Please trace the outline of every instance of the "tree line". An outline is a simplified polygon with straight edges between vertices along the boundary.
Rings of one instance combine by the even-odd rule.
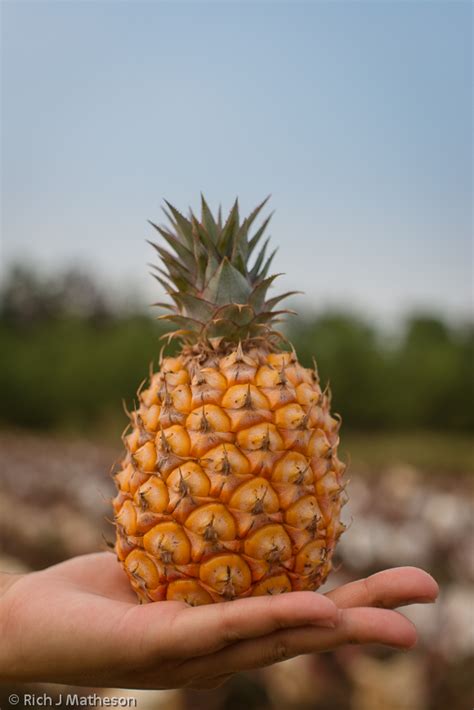
[[[32,269],[15,268],[5,278],[0,294],[0,348],[2,364],[0,368],[0,420],[4,426],[89,431],[101,426],[117,428],[126,422],[121,409],[122,398],[132,404],[138,383],[146,376],[150,361],[157,363],[163,326],[138,304],[117,308],[110,296],[86,274],[74,270],[54,279],[40,277]],[[334,410],[342,414],[345,427],[356,430],[407,430],[419,429],[465,431],[473,429],[473,376],[474,327],[472,323],[454,324],[433,313],[409,314],[396,334],[389,334],[363,317],[340,311],[315,311],[288,320],[286,334],[293,343],[302,363],[310,367],[315,356],[322,382],[330,381]]]

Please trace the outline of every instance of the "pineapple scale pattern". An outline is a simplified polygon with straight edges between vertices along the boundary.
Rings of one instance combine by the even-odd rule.
[[[229,356],[210,355],[204,364],[183,355],[163,360],[160,371],[151,375],[147,388],[139,392],[139,406],[131,415],[131,432],[124,436],[126,454],[115,477],[118,492],[113,502],[117,532],[116,553],[141,601],[178,600],[197,605],[248,596],[318,589],[329,573],[335,545],[345,526],[339,520],[345,496],[342,480],[345,466],[337,457],[340,420],[330,415],[330,392],[322,391],[315,371],[301,367],[293,352],[270,353],[254,348],[245,353],[239,345]]]

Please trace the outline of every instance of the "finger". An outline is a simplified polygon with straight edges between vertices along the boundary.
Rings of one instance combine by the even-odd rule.
[[[330,591],[325,595],[341,608],[367,606],[372,606],[392,608],[412,603],[424,603],[433,602],[438,595],[439,589],[435,580],[428,574],[422,570],[414,567],[401,567],[383,571],[361,580],[350,583]]]
[[[157,639],[153,621],[155,610],[159,615],[158,621],[162,626],[164,610],[163,606],[151,605],[137,608],[137,613],[147,615],[147,620],[154,643],[165,644],[171,654],[179,658],[207,654],[244,639],[251,639],[269,634],[279,629],[317,624],[330,625],[334,627],[338,618],[338,609],[330,599],[312,592],[294,592],[296,593],[247,598],[223,603],[178,609],[170,620],[166,634]]]
[[[376,643],[398,648],[411,648],[416,642],[416,630],[413,624],[398,612],[383,609],[358,608],[341,610],[339,624],[335,630],[313,627],[282,629],[257,640],[245,640],[205,657],[193,660],[187,664],[187,670],[193,679],[204,677],[209,673],[209,668],[219,668],[219,672],[223,674],[233,673],[266,666],[303,654],[327,651],[348,643],[365,644]]]

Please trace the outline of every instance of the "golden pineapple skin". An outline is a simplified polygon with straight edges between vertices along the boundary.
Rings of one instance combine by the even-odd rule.
[[[343,475],[345,466],[337,457],[340,420],[331,415],[329,390],[322,391],[315,371],[300,366],[294,352],[272,352],[254,347],[244,350],[240,345],[225,354],[211,353],[204,359],[190,352],[162,360],[160,371],[151,375],[146,387],[139,392],[139,406],[131,415],[131,428],[124,438],[126,454],[115,477],[118,492],[113,502],[117,534],[115,550],[141,602],[178,599],[194,606],[249,596],[317,589],[327,577],[337,540],[344,529],[339,517],[344,499]]]

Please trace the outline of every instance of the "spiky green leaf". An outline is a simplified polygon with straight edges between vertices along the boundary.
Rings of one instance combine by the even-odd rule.
[[[213,244],[217,244],[218,236],[218,226],[215,221],[211,211],[208,206],[203,194],[201,192],[201,221],[204,229],[208,234],[213,243]]]
[[[222,258],[223,257],[231,257],[233,248],[233,241],[239,225],[239,214],[238,199],[236,199],[220,234],[218,242],[218,250]]]
[[[264,221],[261,226],[254,235],[248,242],[248,257],[249,259],[254,250],[264,233],[273,215],[273,211]]]
[[[206,287],[204,295],[206,299],[220,305],[231,303],[247,303],[252,289],[250,285],[243,275],[232,265],[226,256]]]
[[[181,244],[179,240],[173,235],[171,233],[150,221],[149,222],[166,241],[171,248],[176,252],[177,256],[181,259],[191,273],[193,271],[195,266],[193,254],[188,248]],[[149,244],[155,248],[157,247],[151,240],[147,240]]]
[[[248,302],[254,309],[257,312],[261,311],[263,304],[265,301],[265,297],[268,290],[271,285],[276,278],[282,274],[275,274],[261,281],[255,286],[250,295],[248,299]]]

